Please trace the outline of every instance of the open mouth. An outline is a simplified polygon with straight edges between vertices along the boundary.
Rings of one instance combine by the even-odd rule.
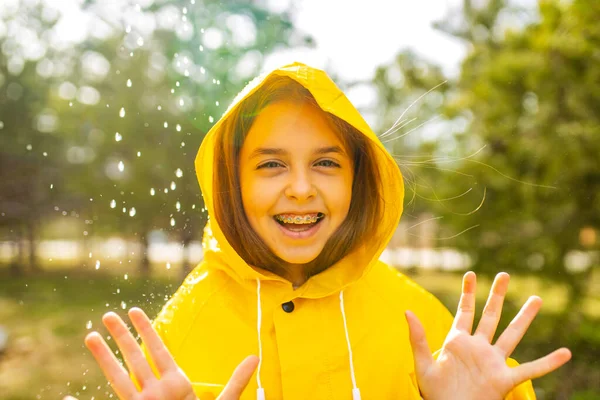
[[[318,213],[302,215],[280,214],[274,216],[275,221],[285,228],[291,231],[296,232],[300,232],[307,231],[312,228],[319,224],[320,220],[321,222],[326,215],[320,212]]]

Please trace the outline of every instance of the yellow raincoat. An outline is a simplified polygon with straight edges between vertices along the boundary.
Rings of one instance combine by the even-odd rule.
[[[154,321],[154,325],[176,360],[192,382],[197,396],[202,400],[216,398],[239,363],[247,356],[253,354],[262,356],[260,366],[241,399],[257,399],[257,388],[262,387],[266,400],[352,400],[353,389],[359,388],[363,399],[420,399],[416,380],[404,311],[412,310],[424,324],[431,350],[439,350],[452,323],[452,315],[436,298],[408,278],[378,260],[398,224],[402,211],[404,188],[398,166],[352,104],[324,72],[295,62],[256,78],[238,95],[229,109],[205,137],[196,159],[196,170],[209,215],[214,215],[213,192],[213,154],[216,132],[235,107],[256,91],[271,73],[290,77],[308,89],[323,109],[350,123],[365,135],[376,148],[384,188],[385,218],[375,236],[386,240],[372,240],[325,271],[311,278],[295,291],[291,283],[273,274],[249,266],[230,246],[213,217],[204,232],[204,259],[189,276]],[[509,398],[513,400],[535,399],[531,384],[527,382],[513,391]]]

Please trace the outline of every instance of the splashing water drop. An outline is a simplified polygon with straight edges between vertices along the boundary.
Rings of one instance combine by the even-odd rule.
[[[211,124],[212,122],[213,124],[214,120],[213,116],[209,116],[209,117],[208,119]]]
[[[118,165],[118,168],[120,172],[123,172],[124,170],[124,165],[123,161],[120,161]]]
[[[176,207],[177,211],[180,211],[181,207],[181,205],[179,201],[176,202]]]
[[[99,260],[96,260],[95,269],[97,270],[99,269],[101,264]]]
[[[132,87],[132,83],[131,79],[128,79],[127,82],[127,87]]]
[[[170,223],[171,226],[175,226],[175,222],[176,223],[174,218],[171,218]]]
[[[126,113],[124,108],[122,107],[119,112],[119,116],[122,118],[124,118]]]
[[[175,182],[172,181],[170,187],[171,190],[175,190],[176,189],[176,185]]]
[[[152,188],[150,190],[150,195],[153,196],[155,195],[155,190],[156,189]]]
[[[116,142],[120,142],[122,139],[122,135],[118,132],[116,132],[115,135],[115,140]]]
[[[125,302],[123,301],[122,300],[121,305],[120,303],[122,309],[126,309],[126,307],[127,307]]]
[[[110,205],[110,207],[114,209],[116,206],[116,200],[112,199],[114,200],[111,200]]]
[[[176,130],[179,132],[180,132],[182,128],[181,129],[181,125],[177,124],[176,126]]]
[[[175,175],[179,178],[181,178],[183,175],[183,171],[179,168],[178,168],[175,173]]]
[[[132,217],[136,215],[136,209],[133,207],[132,207],[129,212],[130,217]]]
[[[92,322],[90,319],[86,324],[86,329],[88,329],[88,330],[92,328]]]

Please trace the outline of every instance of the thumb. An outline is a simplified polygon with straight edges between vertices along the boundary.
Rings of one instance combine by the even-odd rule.
[[[407,310],[405,314],[409,328],[409,334],[411,346],[412,347],[416,373],[419,378],[434,362],[432,354],[426,339],[426,336],[424,328],[415,314]]]
[[[252,355],[244,359],[235,369],[229,381],[221,394],[218,398],[218,400],[238,400],[241,395],[248,384],[252,376],[258,365],[259,360],[257,356]]]

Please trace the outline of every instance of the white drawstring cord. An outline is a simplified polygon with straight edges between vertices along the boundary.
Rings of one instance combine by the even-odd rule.
[[[261,326],[262,312],[260,292],[260,281],[257,277],[257,326],[259,353],[259,363],[257,369],[257,386],[258,384],[257,393],[257,400],[265,400],[265,393],[261,383],[260,376],[261,367],[262,363],[262,354],[261,331]]]
[[[352,396],[353,400],[361,400],[361,396],[359,388],[357,388],[354,369],[353,362],[352,350],[351,348],[345,313],[344,304],[343,289],[340,293],[340,306],[343,319],[344,327],[348,349],[349,356],[350,362],[351,378],[353,387],[352,392]]]

